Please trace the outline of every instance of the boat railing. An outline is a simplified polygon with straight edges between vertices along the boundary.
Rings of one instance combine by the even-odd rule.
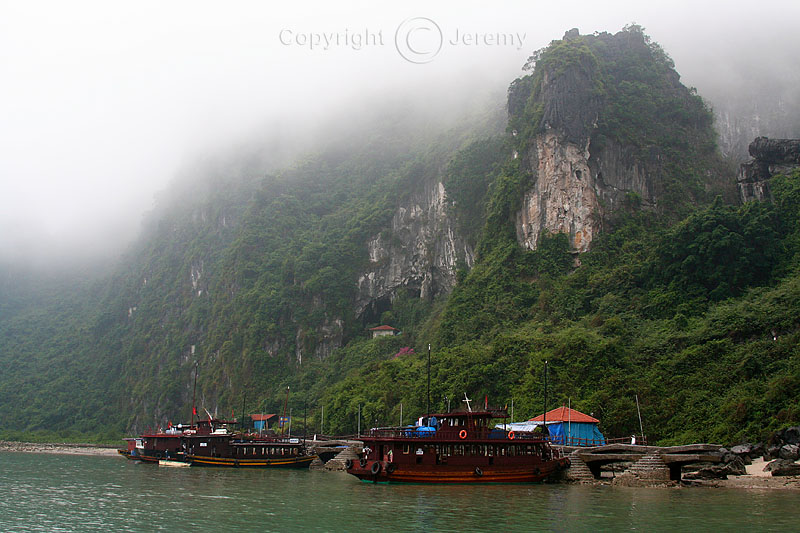
[[[507,431],[499,429],[491,429],[486,427],[470,428],[458,426],[434,428],[426,426],[409,426],[407,427],[394,427],[374,428],[368,431],[365,435],[375,438],[398,439],[398,438],[413,439],[462,440],[481,440],[492,439],[538,441],[544,440],[540,433]]]
[[[645,436],[636,436],[633,443],[631,437],[603,439],[589,438],[583,438],[560,435],[551,435],[546,437],[547,441],[554,445],[581,447],[591,447],[602,446],[612,444],[636,444],[647,445],[647,440]]]

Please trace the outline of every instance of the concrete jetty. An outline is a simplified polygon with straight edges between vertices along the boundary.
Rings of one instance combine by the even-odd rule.
[[[562,453],[570,457],[571,465],[565,474],[566,480],[576,482],[591,482],[601,479],[601,472],[604,467],[615,464],[626,465],[624,470],[614,482],[636,484],[640,482],[670,482],[681,481],[682,466],[695,463],[718,463],[722,461],[721,446],[713,444],[697,444],[667,447],[623,444],[614,444],[604,446],[580,448],[570,447],[561,447]]]

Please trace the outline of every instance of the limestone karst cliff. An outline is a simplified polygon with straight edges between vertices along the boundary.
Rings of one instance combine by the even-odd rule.
[[[682,201],[692,201],[702,190],[701,182],[706,179],[703,159],[713,159],[714,143],[711,114],[697,95],[682,85],[669,57],[634,26],[616,34],[580,35],[577,30],[570,30],[565,36],[531,57],[532,74],[516,81],[509,90],[509,110],[512,133],[517,139],[516,157],[521,158],[521,168],[529,177],[516,221],[518,241],[528,249],[535,249],[542,231],[568,234],[572,249],[577,252],[587,251],[611,214],[627,203],[651,209],[662,209],[682,195]],[[683,163],[693,156],[696,168],[688,169]]]
[[[770,186],[770,179],[777,174],[787,174],[800,166],[800,139],[771,139],[764,137],[757,137],[749,146],[749,152],[752,157],[750,161],[743,163],[740,167],[737,183],[741,201],[762,200],[771,199]]]
[[[448,207],[447,193],[440,177],[421,185],[420,190],[414,192],[407,201],[398,206],[388,229],[378,234],[368,241],[369,268],[359,276],[355,308],[356,316],[362,316],[366,311],[374,319],[380,318],[381,311],[391,308],[391,301],[400,289],[408,290],[415,296],[428,300],[449,293],[455,284],[458,265],[471,267],[474,261],[474,253],[471,247],[459,233]]]

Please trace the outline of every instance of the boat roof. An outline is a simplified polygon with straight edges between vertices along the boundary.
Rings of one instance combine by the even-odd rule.
[[[474,409],[470,411],[466,409],[458,409],[450,411],[451,412],[433,413],[429,414],[428,417],[445,418],[465,417],[490,418],[508,418],[509,416],[505,409],[498,409],[490,408],[488,409]]]

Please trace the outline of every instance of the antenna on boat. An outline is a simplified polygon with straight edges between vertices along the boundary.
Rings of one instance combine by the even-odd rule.
[[[197,413],[196,406],[196,387],[197,383],[198,365],[197,361],[195,361],[195,372],[194,381],[193,394],[192,407],[191,426],[194,426],[194,417]]]
[[[472,411],[470,403],[473,400],[470,400],[467,396],[466,392],[464,393],[465,399],[466,400],[462,400],[467,404],[468,412],[470,412],[471,414]]]

